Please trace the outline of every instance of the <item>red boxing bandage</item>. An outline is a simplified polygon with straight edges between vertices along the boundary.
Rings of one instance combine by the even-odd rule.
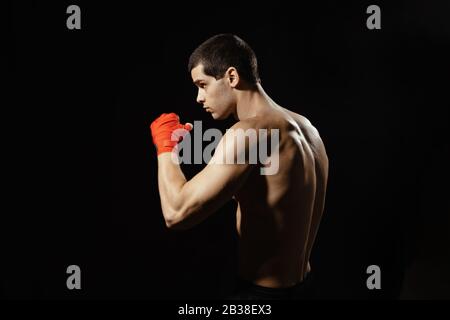
[[[157,155],[166,152],[171,152],[173,149],[193,127],[192,124],[188,123],[184,125],[180,124],[178,115],[174,113],[170,113],[168,114],[164,113],[153,121],[150,127],[153,141],[157,149]]]

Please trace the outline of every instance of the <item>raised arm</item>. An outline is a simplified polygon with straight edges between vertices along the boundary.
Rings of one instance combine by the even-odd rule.
[[[236,130],[230,130],[224,135],[216,148],[214,156],[205,168],[190,180],[187,181],[179,165],[173,161],[171,152],[158,153],[158,181],[162,210],[166,224],[169,228],[180,229],[187,229],[196,225],[205,219],[228,201],[242,185],[252,168],[249,163],[237,164],[237,157],[239,153],[248,152],[251,141],[244,144],[237,143],[235,134]],[[239,121],[232,129],[245,128],[247,124]]]

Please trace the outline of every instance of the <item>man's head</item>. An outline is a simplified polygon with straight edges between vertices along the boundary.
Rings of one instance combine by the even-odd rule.
[[[203,104],[206,111],[211,112],[214,119],[225,119],[233,112],[236,105],[236,90],[240,90],[255,87],[259,80],[256,57],[250,46],[237,36],[230,34],[219,34],[203,42],[191,55],[189,61],[188,68],[194,82],[198,88],[197,102]]]

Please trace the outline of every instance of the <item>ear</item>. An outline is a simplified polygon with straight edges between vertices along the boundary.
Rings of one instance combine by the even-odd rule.
[[[239,84],[240,80],[240,78],[236,68],[233,67],[229,67],[226,72],[225,75],[225,76],[229,83],[232,88],[234,88]]]

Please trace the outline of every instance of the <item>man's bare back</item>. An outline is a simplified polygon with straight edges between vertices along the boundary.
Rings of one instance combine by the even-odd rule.
[[[274,175],[260,175],[259,170],[253,170],[240,190],[234,196],[238,203],[237,214],[237,228],[239,236],[239,276],[260,286],[276,288],[292,286],[302,281],[310,269],[309,260],[312,248],[323,212],[328,174],[328,160],[324,146],[318,132],[305,117],[278,106],[266,114],[259,115],[252,119],[257,128],[278,128],[280,134],[279,157],[279,172]]]
[[[163,114],[151,124],[153,140],[157,148],[158,160],[158,181],[163,215],[167,227],[175,229],[187,229],[199,224],[233,197],[238,201],[237,228],[240,237],[239,246],[239,279],[235,296],[240,299],[255,298],[292,298],[308,295],[299,288],[305,288],[303,281],[310,268],[309,259],[323,210],[328,171],[328,161],[324,146],[317,131],[306,118],[278,106],[263,90],[258,72],[256,56],[248,44],[234,34],[219,34],[208,39],[195,49],[190,57],[188,66],[193,82],[198,88],[196,100],[216,120],[225,119],[232,115],[237,121],[220,140],[208,165],[190,180],[186,180],[178,163],[172,161],[172,150],[178,141],[171,134],[182,128],[186,130],[192,129],[192,125],[180,124],[177,114]],[[269,135],[278,145],[275,156],[268,159],[275,162],[276,170],[272,171],[272,162],[261,171],[266,159],[256,165],[253,161],[242,161],[241,155],[254,155],[256,146],[261,157],[259,143],[265,143],[260,134],[271,133],[278,129],[279,139]],[[248,137],[248,143],[236,142],[248,130],[259,133],[255,139]],[[263,175],[270,170],[272,175]]]

